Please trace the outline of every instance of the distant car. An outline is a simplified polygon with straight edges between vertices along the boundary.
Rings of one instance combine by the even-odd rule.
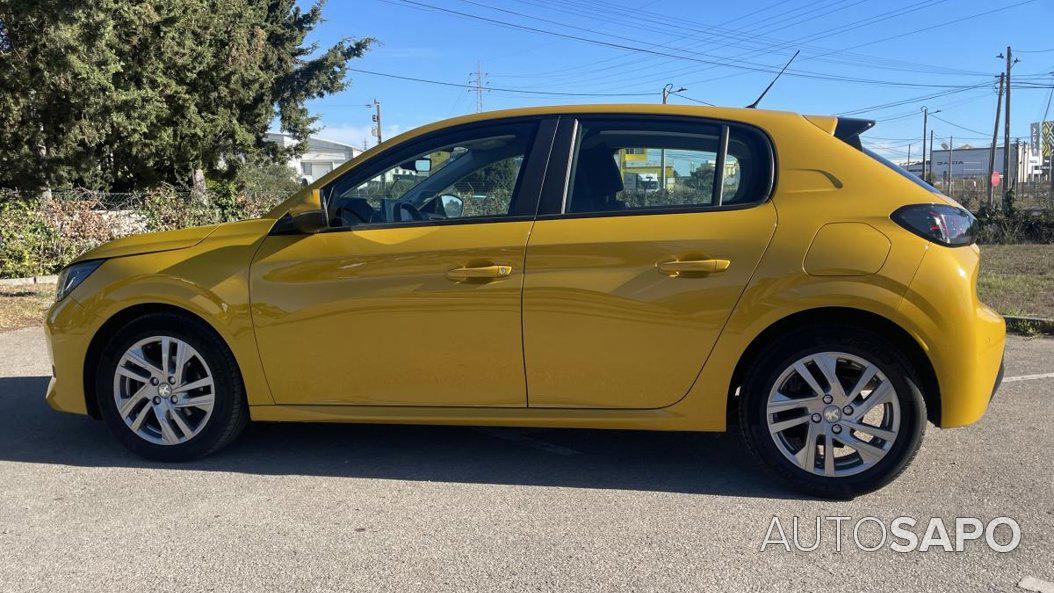
[[[409,132],[339,167],[257,220],[129,237],[100,246],[64,269],[47,323],[55,370],[46,398],[54,409],[102,418],[124,446],[148,458],[177,461],[212,453],[233,440],[248,420],[483,425],[697,431],[722,431],[737,421],[750,451],[793,487],[819,496],[846,497],[881,487],[903,471],[919,449],[927,420],[941,427],[967,426],[982,417],[1000,381],[1005,328],[1002,318],[978,300],[975,289],[979,261],[974,218],[963,207],[861,146],[859,136],[873,122],[748,109],[608,105],[522,109],[457,118]],[[672,176],[669,190],[624,189],[626,155],[648,167],[662,160]]]

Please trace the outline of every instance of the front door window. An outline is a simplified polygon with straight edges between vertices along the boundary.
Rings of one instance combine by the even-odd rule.
[[[330,220],[334,227],[360,227],[398,223],[431,222],[452,219],[486,219],[510,215],[518,183],[532,137],[529,129],[521,126],[509,129],[507,133],[456,139],[438,146],[422,149],[379,171],[350,180],[341,180],[335,183],[329,198]]]

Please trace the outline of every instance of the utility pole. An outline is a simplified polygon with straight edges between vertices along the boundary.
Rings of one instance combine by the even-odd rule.
[[[1011,115],[1011,74],[1012,66],[1021,60],[1013,59],[1011,46],[1007,46],[1005,55],[1001,54],[997,57],[1004,58],[1006,62],[1005,81],[1005,103],[1004,126],[1003,173],[1004,195],[1009,191],[1010,185],[1009,181],[1010,179],[1009,174]]]
[[[1047,176],[1051,182],[1051,193],[1050,195],[1051,205],[1054,206],[1054,146],[1051,150],[1051,155],[1048,161],[1047,168]],[[1043,123],[1039,123],[1039,132],[1041,135],[1043,131],[1042,127]]]
[[[660,188],[665,192],[667,188],[666,167],[665,149],[660,149]],[[667,83],[662,89],[662,104],[668,104],[669,95],[673,93],[678,93],[688,90],[684,87],[680,87],[673,91],[674,87],[673,83]]]
[[[925,182],[927,174],[926,149],[927,126],[928,120],[928,111],[926,106],[921,108],[924,116],[923,121],[922,152],[922,178]]]
[[[377,99],[373,99],[371,103],[366,104],[366,108],[374,108],[375,112],[371,118],[374,125],[371,129],[371,133],[376,137],[378,146],[383,141],[382,134],[381,104]]]
[[[997,142],[1002,103],[1004,85],[1005,73],[1001,73],[999,76],[997,103],[995,111],[995,120],[991,145],[989,154],[987,207],[990,212],[993,207],[994,187],[992,184],[992,178],[995,171],[994,166],[995,154]]]
[[[486,86],[486,80],[487,74],[482,71],[481,63],[477,61],[477,70],[470,74],[470,86],[474,89],[476,96],[476,112],[478,113],[483,111],[484,102],[483,97],[484,92],[488,90]]]
[[[662,90],[662,104],[668,104],[668,99],[670,94],[674,94],[682,92],[688,90],[684,87],[681,87],[675,90],[674,89],[674,85],[671,83],[665,85]]]
[[[929,157],[930,155],[928,174],[929,181],[928,182],[932,184],[933,176],[932,166],[933,162],[933,155],[932,157],[934,138],[934,130],[930,130],[929,133],[930,134],[929,141]]]
[[[932,167],[927,167],[927,154],[926,143],[929,111],[927,106],[923,106],[921,109],[923,116],[922,157],[922,176],[923,180],[929,182],[927,178],[932,172]],[[931,140],[929,157],[932,161],[932,142]],[[942,110],[937,110],[932,113],[940,113]]]
[[[954,140],[953,136],[949,136],[948,163],[948,174],[947,195],[952,196],[952,181],[953,177],[954,155]]]

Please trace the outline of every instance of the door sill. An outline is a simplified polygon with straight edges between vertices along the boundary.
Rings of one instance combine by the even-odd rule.
[[[250,405],[250,418],[255,421],[407,424],[571,428],[690,431],[707,429],[671,409],[578,409],[556,408],[488,408],[466,407],[367,406],[312,405]]]

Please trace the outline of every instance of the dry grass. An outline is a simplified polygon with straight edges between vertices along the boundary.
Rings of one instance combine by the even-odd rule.
[[[1005,315],[1033,316],[1054,320],[1054,245],[1032,244],[1015,245],[981,245],[982,259],[981,273],[978,283],[978,292],[981,300]]]
[[[46,311],[54,301],[55,284],[31,284],[14,286],[0,286],[0,331],[4,331],[39,325],[43,323]]]

